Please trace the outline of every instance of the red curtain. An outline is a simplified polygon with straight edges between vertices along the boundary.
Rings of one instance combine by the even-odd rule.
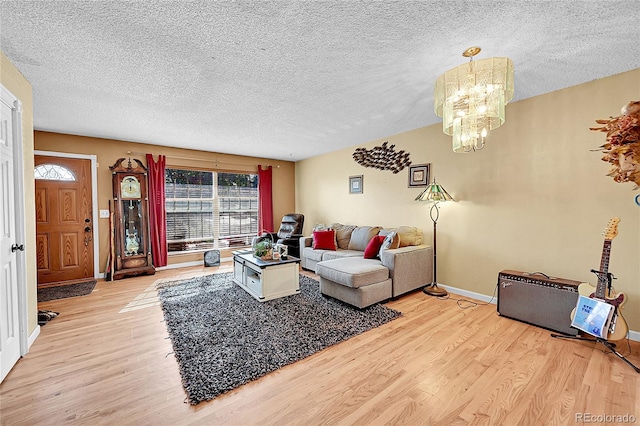
[[[262,165],[258,165],[258,176],[259,206],[259,213],[258,230],[260,234],[262,231],[273,232],[273,214],[272,191],[272,167],[268,165],[266,169],[262,169]]]
[[[149,194],[148,195],[149,202],[150,228],[150,236],[153,260],[154,266],[159,267],[167,265],[168,256],[167,255],[166,226],[165,193],[165,176],[166,158],[164,155],[160,155],[157,162],[154,162],[152,154],[146,154],[148,173]]]

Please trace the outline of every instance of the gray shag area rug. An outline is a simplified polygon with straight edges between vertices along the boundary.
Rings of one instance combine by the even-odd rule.
[[[232,273],[225,273],[172,282],[158,284],[158,294],[188,400],[193,405],[206,401],[319,351],[388,322],[402,315],[399,311],[377,304],[361,310],[320,294],[318,282],[306,276],[300,275],[301,293],[265,302],[259,302],[232,282]]]
[[[39,288],[37,291],[37,301],[42,302],[59,299],[81,296],[90,294],[94,289],[96,285],[96,280],[92,280],[90,281],[67,285]]]

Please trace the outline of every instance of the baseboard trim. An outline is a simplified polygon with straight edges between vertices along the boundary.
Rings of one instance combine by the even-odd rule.
[[[198,266],[202,266],[203,265],[203,261],[194,261],[190,262],[186,262],[174,264],[170,264],[166,266],[158,267],[156,267],[156,271],[168,270],[186,267]]]
[[[28,347],[27,351],[28,351],[38,337],[40,333],[41,329],[41,325],[36,325],[36,326],[33,331],[28,337]]]
[[[482,294],[450,286],[445,285],[438,283],[438,286],[445,289],[449,292],[455,294],[468,297],[485,302],[486,303],[497,304],[497,296],[492,297]]]
[[[201,260],[199,261],[185,262],[181,263],[171,264],[166,266],[160,267],[155,267],[156,271],[175,269],[187,267],[198,266],[203,266],[203,261]],[[226,262],[232,262],[234,258],[230,257],[220,259],[221,263]],[[104,278],[105,274],[103,273],[98,274],[98,278]]]
[[[171,264],[166,266],[160,267],[156,267],[157,271],[173,269],[195,266],[203,266],[204,264],[202,259],[198,261],[187,262],[181,263]],[[228,258],[221,258],[220,261],[221,263],[228,262],[232,262],[234,258],[230,257],[226,257]]]
[[[445,285],[438,283],[438,286],[444,288],[450,293],[472,298],[478,300],[482,301],[486,303],[497,304],[497,295],[492,297],[482,294],[450,286]],[[630,330],[628,334],[629,340],[636,341],[640,341],[640,332],[636,331]]]

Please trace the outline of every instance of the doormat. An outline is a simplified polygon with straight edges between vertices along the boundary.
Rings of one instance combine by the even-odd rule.
[[[88,295],[92,292],[96,284],[96,280],[92,280],[87,282],[73,284],[60,286],[56,286],[40,288],[37,291],[37,302],[43,302],[59,299]]]

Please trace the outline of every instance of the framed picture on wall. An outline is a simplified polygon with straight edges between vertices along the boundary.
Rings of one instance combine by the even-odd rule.
[[[349,193],[352,194],[362,194],[363,192],[363,175],[360,175],[356,176],[350,176],[349,179]]]
[[[430,168],[430,164],[428,163],[426,164],[422,164],[409,166],[408,187],[423,187],[428,185],[429,181]]]

